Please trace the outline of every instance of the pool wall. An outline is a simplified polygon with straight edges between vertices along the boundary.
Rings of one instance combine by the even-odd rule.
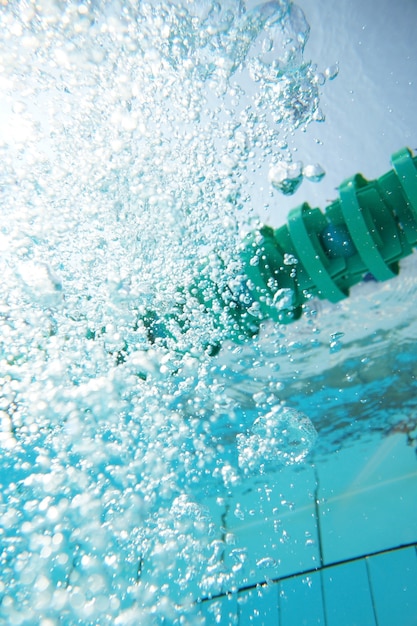
[[[244,513],[242,522],[233,515],[233,506],[229,507],[228,530],[234,534],[236,545],[245,545],[249,556],[241,573],[239,592],[203,602],[201,608],[208,624],[225,624],[279,626],[309,625],[344,626],[412,626],[417,624],[417,460],[415,448],[404,433],[396,433],[384,439],[375,438],[341,450],[332,455],[301,466],[284,470],[269,499],[263,506],[263,518],[257,515],[251,519],[254,491],[239,497],[240,508]],[[283,499],[283,494],[291,496],[291,502]],[[265,554],[270,558],[263,568]]]

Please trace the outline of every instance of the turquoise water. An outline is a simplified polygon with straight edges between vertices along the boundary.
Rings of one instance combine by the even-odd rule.
[[[266,325],[258,337],[239,346],[227,341],[231,320],[201,308],[185,288],[196,280],[198,264],[208,257],[211,281],[221,284],[234,278],[237,242],[257,222],[259,189],[269,198],[261,209],[271,211],[280,198],[324,173],[297,151],[297,134],[323,120],[319,96],[337,73],[337,67],[319,68],[303,53],[309,29],[301,10],[287,0],[258,4],[235,1],[45,2],[3,3],[0,14],[0,110],[1,190],[0,241],[2,282],[0,288],[1,391],[0,624],[172,624],[237,623],[239,612],[218,606],[205,614],[209,598],[230,594],[234,603],[240,589],[268,583],[275,594],[274,579],[320,566],[320,560],[283,566],[285,549],[295,556],[320,543],[303,519],[298,523],[303,540],[290,540],[296,524],[288,513],[304,510],[302,494],[314,499],[322,460],[350,449],[360,440],[377,447],[387,437],[404,436],[409,452],[415,447],[415,325],[409,318],[417,294],[413,258],[405,264],[399,278],[386,285],[363,284],[339,307],[311,302],[302,321],[285,329]],[[169,336],[152,344],[142,317],[150,309],[163,318],[179,305],[188,313],[185,327],[173,319]],[[204,347],[222,341],[220,354],[210,357]]]

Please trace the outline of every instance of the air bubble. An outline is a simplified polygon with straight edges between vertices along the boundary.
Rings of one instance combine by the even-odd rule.
[[[271,557],[263,557],[265,558],[258,559],[256,562],[256,566],[260,569],[271,569],[276,568],[278,564],[277,563],[275,559]]]
[[[303,176],[311,182],[320,182],[325,175],[324,169],[318,164],[310,164],[303,167]]]
[[[339,66],[336,64],[334,64],[325,69],[324,74],[327,80],[332,80],[337,77],[337,76],[339,72]]]
[[[289,163],[281,162],[275,165],[271,165],[269,171],[268,178],[273,187],[285,195],[293,195],[302,182],[303,178],[302,162],[298,161]]]
[[[248,434],[238,434],[237,441],[239,456],[239,465],[245,474],[262,473],[278,469],[283,466],[290,465],[303,461],[314,445],[317,434],[310,419],[296,410],[278,404],[268,413],[257,418]]]

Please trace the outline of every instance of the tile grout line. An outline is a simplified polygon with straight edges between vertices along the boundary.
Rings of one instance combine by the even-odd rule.
[[[316,525],[318,541],[320,565],[320,569],[322,569],[324,565],[323,550],[322,535],[320,519],[319,496],[319,492],[320,484],[319,477],[317,471],[317,469],[314,465],[314,471],[316,482],[314,494],[314,506],[316,522]]]
[[[327,626],[328,622],[327,615],[326,599],[323,581],[323,574],[324,560],[323,553],[322,532],[320,520],[319,494],[320,484],[319,476],[316,467],[314,464],[314,473],[316,481],[315,489],[314,494],[314,503],[316,522],[317,534],[319,546],[319,551],[320,567],[319,574],[321,593],[323,611],[324,621],[324,626]]]
[[[367,574],[369,590],[371,599],[371,603],[374,617],[375,625],[375,626],[379,626],[377,614],[374,594],[370,572],[369,565],[369,557],[365,557],[364,562],[365,560],[365,565]]]
[[[270,583],[263,582],[263,583],[258,582],[243,586],[236,591],[238,593],[263,587],[268,586],[268,584],[276,584],[283,581],[315,573],[320,570],[324,571],[332,568],[359,561],[368,559],[372,557],[410,548],[415,548],[417,552],[417,544],[414,540],[413,542],[402,544],[370,553],[348,558],[325,564],[321,567],[317,566],[280,577],[272,579]],[[217,599],[228,596],[229,592],[225,592],[208,597],[205,597],[198,600],[197,603],[201,603]]]

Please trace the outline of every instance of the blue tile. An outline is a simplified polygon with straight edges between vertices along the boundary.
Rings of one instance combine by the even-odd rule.
[[[280,626],[279,615],[279,609],[278,584],[272,584],[240,593],[238,599],[238,613],[239,617],[238,626]]]
[[[397,545],[413,542],[417,539],[417,500],[415,496],[417,485],[417,467],[414,450],[406,446],[406,438],[402,435],[397,435],[381,440],[361,443],[336,455],[317,465],[319,476],[320,525],[324,560],[327,564],[384,550]]]
[[[365,560],[361,560],[325,569],[322,574],[327,622],[327,626],[376,626],[366,564]]]
[[[369,570],[371,587],[373,595],[378,626],[417,626],[417,557],[415,548],[408,548],[367,558]]]
[[[279,480],[275,483],[271,482],[270,489],[267,495],[254,484],[252,489],[236,497],[229,510],[226,526],[233,539],[226,556],[225,562],[227,567],[234,567],[236,584],[240,587],[264,582],[316,567],[320,561],[319,546],[314,503],[315,477],[313,469],[307,465],[299,468],[285,468],[279,475]],[[241,556],[242,566],[238,561]]]
[[[200,618],[201,621],[191,621],[185,623],[191,623],[203,626],[237,626],[238,622],[237,607],[237,599],[235,595],[231,596],[225,596],[208,601],[204,601],[198,606],[196,619]]]
[[[326,624],[324,613],[322,588],[321,581],[320,572],[317,572],[303,577],[300,576],[280,582],[280,606],[281,626],[325,626]]]

